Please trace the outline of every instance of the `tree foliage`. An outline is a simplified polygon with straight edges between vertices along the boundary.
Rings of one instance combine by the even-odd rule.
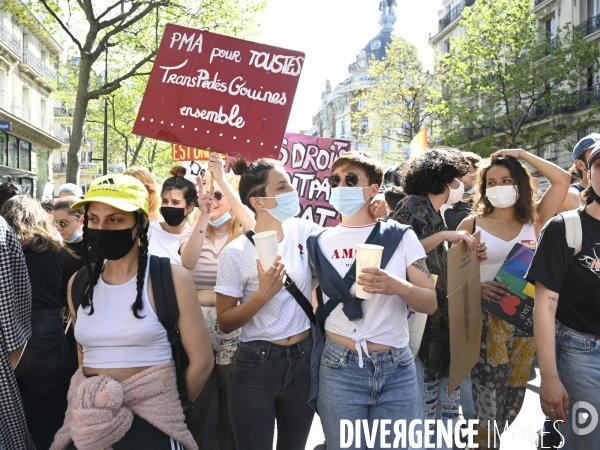
[[[110,94],[115,113],[111,129],[114,134],[111,138],[113,151],[120,147],[136,149],[139,142],[124,127],[137,113],[143,90],[165,25],[169,22],[219,33],[244,37],[256,30],[255,20],[257,11],[264,6],[259,0],[196,0],[191,2],[183,0],[124,0],[99,2],[90,0],[33,0],[26,6],[35,12],[43,12],[50,26],[59,29],[68,36],[68,41],[74,52],[69,61],[61,70],[61,82],[59,88],[72,94],[71,99],[74,113],[67,162],[67,181],[77,183],[79,171],[79,152],[83,140],[90,103]],[[151,156],[153,150],[165,146],[159,143],[143,142],[137,153],[140,163],[146,155]],[[108,47],[108,78],[104,75],[105,58]],[[130,91],[125,94],[122,88],[125,84]],[[125,153],[124,158],[130,157],[136,153]],[[140,82],[132,81],[136,77],[142,77]],[[122,139],[122,145],[118,144],[118,135]]]
[[[352,116],[352,128],[355,132],[354,141],[360,143],[364,143],[369,150],[389,164],[403,160],[407,146],[415,135],[426,125],[430,125],[432,120],[431,106],[440,89],[436,89],[436,81],[433,75],[424,71],[415,45],[398,36],[393,36],[392,41],[386,48],[386,56],[383,60],[371,59],[368,72],[373,85],[361,92],[353,101],[356,110]],[[382,151],[382,142],[390,142],[389,152]]]
[[[569,25],[561,29],[553,36],[538,28],[536,16],[531,13],[531,0],[479,0],[462,12],[461,25],[465,33],[451,41],[451,49],[441,60],[439,70],[443,78],[443,98],[435,110],[444,120],[443,140],[445,144],[466,148],[482,154],[488,154],[498,148],[511,148],[540,149],[564,140],[570,134],[597,122],[598,105],[593,100],[593,92],[586,89],[588,69],[597,64],[600,55],[597,44],[587,41]]]

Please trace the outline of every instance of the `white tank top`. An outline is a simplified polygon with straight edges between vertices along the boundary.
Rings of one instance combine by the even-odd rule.
[[[158,220],[150,222],[148,234],[149,248],[148,254],[152,255],[170,258],[172,264],[182,265],[181,258],[179,251],[180,245],[179,243],[181,234],[175,234],[167,232],[161,227],[160,222]]]
[[[101,275],[94,289],[93,299],[94,313],[89,315],[89,308],[78,307],[75,331],[76,341],[82,346],[84,367],[103,369],[143,367],[165,364],[173,360],[171,347],[165,330],[150,303],[147,293],[149,267],[147,267],[142,295],[143,308],[140,312],[141,320],[134,317],[131,307],[137,296],[137,275],[122,285],[109,285],[104,282]]]
[[[493,280],[508,256],[514,245],[518,243],[531,248],[535,248],[537,240],[533,224],[524,224],[519,234],[513,239],[509,241],[502,240],[486,231],[477,225],[475,231],[481,231],[481,242],[485,242],[487,246],[487,253],[488,259],[481,263],[481,272],[480,281],[483,282]]]

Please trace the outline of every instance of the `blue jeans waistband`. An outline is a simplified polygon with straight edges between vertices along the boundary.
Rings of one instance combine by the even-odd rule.
[[[257,340],[245,342],[238,342],[238,348],[244,348],[242,347],[250,348],[256,351],[264,352],[266,356],[270,354],[286,356],[287,355],[293,356],[305,352],[310,352],[312,349],[312,338],[310,332],[307,337],[296,343],[288,346],[276,344],[263,340]]]
[[[560,322],[556,320],[556,334],[567,334],[573,336],[579,337],[580,339],[594,341],[594,342],[600,340],[600,336],[588,333],[582,332],[576,330],[566,326]]]
[[[327,336],[325,343],[325,350],[340,358],[344,357],[349,361],[359,361],[359,357],[358,352],[349,349],[335,342],[328,337]],[[388,350],[370,353],[368,358],[363,351],[364,358],[373,360],[375,362],[381,362],[392,361],[393,358],[401,355],[405,352],[410,350],[408,346],[401,348],[393,348]]]

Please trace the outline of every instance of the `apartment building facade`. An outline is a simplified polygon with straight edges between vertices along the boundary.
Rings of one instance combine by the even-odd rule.
[[[557,30],[568,25],[581,32],[585,39],[600,44],[600,0],[531,0],[531,11],[536,15],[541,38],[544,34],[553,46],[556,41]],[[438,29],[436,33],[430,36],[430,42],[438,58],[450,51],[452,38],[456,38],[462,34],[461,19],[462,12],[473,5],[478,0],[443,0],[443,9],[438,12]],[[600,65],[589,73],[583,74],[578,91],[571,93],[574,97],[580,99],[569,114],[563,115],[562,120],[571,120],[578,115],[586,115],[590,110],[591,104],[600,102]],[[572,165],[571,152],[565,149],[563,144],[549,145],[538,154],[566,169]],[[598,120],[599,125],[584,130],[580,130],[567,138],[567,142],[574,143],[582,137],[592,132],[600,132],[600,116]],[[539,120],[549,119],[544,111],[540,111],[534,119]]]
[[[6,124],[0,132],[0,183],[10,180],[21,185],[27,193],[40,198],[46,184],[52,177],[52,168],[50,162],[51,152],[62,145],[67,137],[66,128],[54,125],[52,102],[52,97],[57,85],[57,75],[58,59],[63,50],[61,46],[45,27],[41,18],[31,14],[26,26],[9,12],[0,9],[0,121]]]

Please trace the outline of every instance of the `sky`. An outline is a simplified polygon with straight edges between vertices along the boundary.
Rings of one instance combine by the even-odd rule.
[[[255,39],[259,42],[290,49],[305,52],[306,58],[286,131],[294,132],[311,129],[312,123],[312,116],[316,114],[321,101],[321,94],[325,88],[326,79],[330,80],[333,89],[348,77],[348,68],[363,47],[380,32],[379,21],[379,0],[267,0],[267,7],[260,16],[261,30]],[[442,0],[397,0],[397,20],[394,33],[415,44],[426,67],[432,67],[433,49],[428,45],[429,34],[436,34],[438,23],[438,11],[442,9]]]

